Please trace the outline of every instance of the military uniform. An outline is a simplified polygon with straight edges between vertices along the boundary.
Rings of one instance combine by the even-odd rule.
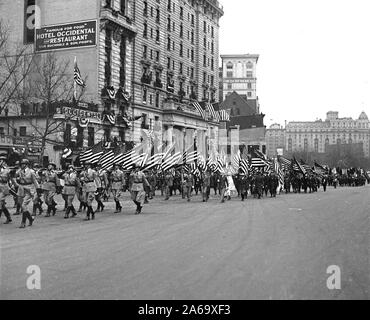
[[[201,177],[201,182],[202,194],[203,202],[207,202],[209,198],[210,193],[211,177],[210,173],[209,172],[205,172]]]
[[[87,215],[85,220],[90,220],[90,213],[92,216],[93,221],[95,217],[95,213],[92,208],[92,203],[95,197],[95,193],[97,190],[97,183],[96,181],[98,178],[97,172],[93,169],[91,168],[87,168],[81,172],[81,178],[83,182],[83,186],[82,189],[83,195],[82,200],[86,203],[87,207]]]
[[[60,181],[58,177],[56,172],[53,170],[47,170],[43,172],[44,178],[44,182],[42,186],[42,188],[44,191],[44,200],[48,207],[46,217],[50,216],[51,211],[53,211],[53,215],[55,215],[56,211],[56,202],[54,201],[54,197],[57,191],[57,187],[60,187]]]
[[[245,175],[241,175],[240,178],[240,188],[241,200],[244,201],[244,199],[247,199],[249,186],[250,184],[249,177]]]
[[[5,216],[7,220],[6,220],[5,224],[9,224],[12,220],[9,212],[5,205],[5,202],[6,198],[10,193],[8,183],[10,180],[10,169],[6,167],[1,167],[0,170],[0,218],[3,212]]]
[[[22,213],[22,222],[20,227],[24,229],[26,220],[27,218],[29,221],[29,225],[31,226],[33,222],[33,218],[28,210],[28,206],[34,199],[36,191],[39,187],[36,176],[34,170],[28,167],[19,169],[16,173],[15,178],[15,183],[18,187],[17,195],[19,203],[21,207]],[[27,164],[28,166],[29,162],[28,161],[22,160],[21,165]]]
[[[192,175],[193,174],[184,173],[183,176],[183,186],[186,194],[187,200],[188,201],[190,201],[192,188],[194,187],[194,179]]]
[[[104,207],[102,200],[108,187],[109,183],[106,170],[101,169],[99,170],[98,171],[98,177],[97,182],[98,182],[96,194],[95,198],[98,204],[97,211],[103,211]]]
[[[225,193],[228,186],[228,182],[227,177],[226,175],[221,175],[218,179],[219,188],[220,192],[220,199],[221,203],[224,203],[225,199]]]
[[[72,212],[72,217],[76,216],[76,212],[74,207],[73,205],[73,201],[77,190],[79,186],[79,182],[78,180],[77,173],[75,172],[73,167],[69,168],[74,170],[69,170],[63,174],[64,182],[63,194],[65,194],[67,199],[67,207],[65,215],[65,219],[69,217],[69,213]]]
[[[121,212],[122,207],[119,201],[119,198],[121,194],[121,192],[125,183],[125,179],[123,171],[117,168],[116,168],[112,171],[111,176],[111,188],[115,203],[116,203],[116,209],[115,213]]]
[[[174,178],[172,174],[168,171],[165,174],[164,178],[165,192],[165,196],[166,196],[165,200],[168,200],[170,196],[171,190],[173,187]]]
[[[131,185],[130,187],[131,197],[133,201],[137,206],[137,210],[136,210],[135,214],[140,214],[145,200],[145,193],[144,186],[149,186],[149,184],[146,178],[144,173],[140,171],[133,171],[130,175],[130,179]]]

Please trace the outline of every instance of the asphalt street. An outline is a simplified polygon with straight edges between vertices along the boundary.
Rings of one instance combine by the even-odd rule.
[[[370,281],[370,235],[369,224],[370,202],[370,185],[359,188],[330,188],[325,194],[321,189],[318,193],[278,195],[277,198],[252,199],[242,202],[237,197],[222,204],[213,195],[209,203],[203,203],[197,195],[189,202],[176,195],[166,202],[159,194],[145,206],[141,215],[134,215],[135,207],[125,194],[123,213],[113,214],[113,202],[106,203],[107,210],[103,213],[97,213],[95,221],[83,221],[83,215],[67,220],[63,219],[63,212],[59,210],[56,216],[48,218],[39,215],[31,228],[19,229],[20,217],[15,215],[12,224],[0,226],[1,249],[0,254],[0,299],[236,299],[369,299]],[[38,265],[41,271],[41,289],[29,290],[26,286],[28,274],[26,269],[31,265]],[[341,289],[329,290],[327,286],[327,268],[332,265],[340,267]]]

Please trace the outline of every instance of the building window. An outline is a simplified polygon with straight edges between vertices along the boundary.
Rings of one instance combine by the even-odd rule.
[[[158,28],[156,31],[156,42],[159,43],[160,41],[160,32]]]
[[[228,78],[232,78],[233,76],[233,72],[231,71],[227,71],[226,76]]]
[[[158,9],[156,9],[156,22],[159,23],[160,23],[160,10]]]
[[[147,101],[147,90],[144,86],[143,91],[143,98],[142,99],[143,103],[146,103]]]
[[[190,69],[190,78],[193,79],[194,77],[194,69],[192,66]]]
[[[148,5],[147,1],[144,1],[144,6],[143,15],[146,16],[148,15]]]
[[[191,14],[191,25],[194,26],[194,16],[195,15]]]
[[[252,92],[248,92],[247,95],[248,97],[252,97]]]
[[[228,62],[226,66],[226,67],[228,70],[233,69],[233,64],[230,62]]]
[[[180,27],[180,38],[183,38],[183,25],[181,22]]]
[[[290,137],[288,140],[288,151],[291,152],[292,152],[292,140]]]
[[[180,19],[183,20],[183,7],[180,7]]]
[[[247,78],[252,78],[253,76],[253,72],[249,71],[247,71],[247,75],[246,73]]]
[[[147,59],[147,46],[145,45],[143,45],[143,59]]]
[[[248,89],[252,89],[252,84],[249,82],[247,85],[247,87]]]
[[[3,136],[5,134],[4,129],[4,127],[0,127],[0,135]]]
[[[212,25],[211,30],[211,37],[214,38],[214,28]]]
[[[171,40],[169,36],[167,39],[167,50],[170,51],[171,51]]]
[[[112,36],[112,33],[110,29],[106,29],[105,46],[105,54],[106,58],[105,67],[105,78],[106,84],[107,86],[111,85],[111,62],[112,44],[111,40]]]
[[[179,72],[182,76],[183,72],[183,64],[181,61],[179,64]]]
[[[171,20],[169,16],[167,19],[167,31],[171,32]]]
[[[146,38],[147,38],[147,32],[148,26],[146,22],[144,22],[143,27],[143,37]]]
[[[207,24],[205,20],[203,23],[203,30],[205,34],[207,31]]]
[[[191,44],[194,45],[194,32],[192,29],[191,34]]]
[[[27,127],[23,126],[19,128],[19,135],[22,136],[26,136],[27,134]]]
[[[207,65],[207,60],[206,55],[203,55],[203,66],[206,67]]]
[[[252,69],[253,68],[253,64],[250,62],[249,61],[246,65],[247,70],[248,69]]]
[[[315,137],[314,144],[314,149],[316,153],[318,153],[319,145],[319,140],[316,138]]]
[[[159,108],[160,104],[160,96],[158,92],[156,92],[155,101],[155,107],[158,108]]]
[[[156,51],[156,61],[159,62],[160,58],[160,52],[158,51]]]
[[[167,10],[170,12],[171,12],[171,8],[172,8],[171,4],[171,0],[168,0]]]
[[[121,0],[120,3],[120,10],[122,15],[125,15],[126,13],[126,1],[128,0]]]
[[[180,53],[179,51],[180,57],[183,57],[183,45],[184,44],[180,43]]]
[[[191,49],[191,62],[194,62],[194,51],[195,50]]]
[[[94,146],[95,143],[94,138],[95,136],[94,127],[88,127],[88,147],[90,147]]]
[[[232,88],[232,83],[227,83],[227,89],[231,90]]]
[[[125,88],[126,76],[126,37],[123,35],[122,35],[120,43],[120,83],[121,87]]]

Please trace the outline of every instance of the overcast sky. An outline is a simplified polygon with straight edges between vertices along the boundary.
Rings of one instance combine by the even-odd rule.
[[[363,110],[370,118],[370,0],[220,0],[225,12],[220,22],[220,54],[240,54],[251,53],[260,55],[257,67],[257,94],[260,100],[261,110],[265,115],[265,125],[277,122],[283,125],[285,121],[311,121],[318,118],[325,119],[327,110],[339,111],[339,116],[357,118]]]

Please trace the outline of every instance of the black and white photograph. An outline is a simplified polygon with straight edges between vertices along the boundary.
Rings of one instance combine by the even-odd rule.
[[[135,303],[129,311],[139,319],[193,318],[238,319],[233,301],[268,300],[369,300],[370,294],[370,3],[366,0],[0,0],[0,300],[117,300]]]

